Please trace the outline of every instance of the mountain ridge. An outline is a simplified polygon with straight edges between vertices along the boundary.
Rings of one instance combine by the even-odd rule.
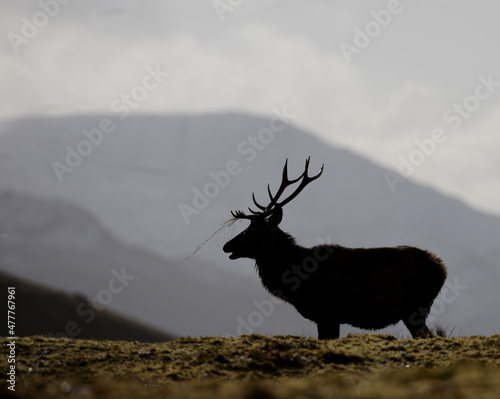
[[[239,231],[244,222],[223,230],[205,243],[203,249],[185,260],[199,245],[207,240],[230,216],[230,210],[243,209],[252,205],[251,192],[255,193],[257,200],[265,201],[267,183],[275,190],[279,185],[284,160],[288,158],[290,176],[301,174],[306,157],[311,156],[311,171],[316,171],[324,162],[325,170],[321,178],[312,184],[297,198],[285,207],[282,229],[293,235],[301,245],[316,245],[319,240],[352,247],[411,245],[434,251],[445,260],[452,283],[468,287],[436,318],[451,326],[459,325],[467,318],[465,333],[491,333],[500,327],[494,315],[495,287],[500,279],[497,260],[500,256],[496,237],[500,236],[500,218],[475,211],[463,203],[410,180],[398,184],[394,193],[388,187],[383,168],[347,150],[333,147],[295,127],[296,120],[279,130],[271,131],[272,115],[265,118],[234,113],[210,115],[130,116],[124,123],[116,121],[116,129],[70,174],[60,184],[51,167],[51,162],[64,160],[67,145],[75,147],[84,137],[81,131],[98,125],[103,116],[38,119],[13,123],[0,136],[1,152],[20,155],[17,159],[0,156],[0,189],[10,189],[48,199],[59,199],[77,204],[97,217],[100,223],[127,245],[144,248],[163,258],[189,265],[212,264],[214,273],[229,274],[236,278],[241,275],[252,284],[259,284],[249,260],[229,261],[221,249],[224,242]],[[206,186],[216,192],[187,225],[179,208],[180,204],[192,205],[196,189],[203,193]],[[212,177],[224,171],[230,176],[229,184],[217,184]],[[231,175],[227,169],[228,162],[236,161],[241,169]]]

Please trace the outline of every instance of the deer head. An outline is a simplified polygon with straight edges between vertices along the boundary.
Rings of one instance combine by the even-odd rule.
[[[291,201],[311,182],[320,177],[323,171],[324,166],[323,164],[318,174],[312,177],[308,176],[308,169],[310,160],[310,156],[306,161],[304,171],[297,179],[289,180],[287,168],[287,159],[284,166],[281,185],[274,196],[271,192],[270,186],[268,183],[268,191],[270,202],[266,207],[257,202],[254,193],[252,193],[252,198],[255,205],[259,210],[255,211],[248,207],[250,214],[246,214],[241,211],[231,211],[232,216],[236,219],[247,219],[251,221],[249,227],[224,245],[223,250],[227,253],[231,253],[229,259],[237,259],[242,257],[246,257],[254,259],[266,251],[275,244],[275,233],[283,215],[282,207]],[[300,181],[299,185],[291,195],[279,202],[281,196],[287,187]]]

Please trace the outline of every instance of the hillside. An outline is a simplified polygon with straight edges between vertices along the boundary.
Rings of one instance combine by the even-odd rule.
[[[185,338],[165,343],[119,342],[46,338],[38,336],[18,339],[16,349],[17,380],[16,393],[7,397],[26,398],[64,398],[68,397],[103,398],[301,398],[457,398],[467,399],[492,398],[500,391],[500,336],[400,340],[388,335],[352,335],[338,340],[321,341],[290,336],[267,337],[258,335],[248,335],[237,338],[208,337],[204,338]],[[2,337],[2,357],[6,356],[6,340]],[[3,382],[2,391],[8,393]]]
[[[301,245],[315,245],[320,241],[355,247],[411,245],[430,250],[442,257],[448,268],[448,287],[431,312],[433,319],[458,335],[494,334],[499,332],[498,304],[500,219],[474,210],[457,200],[407,180],[391,191],[384,176],[385,170],[356,154],[324,143],[293,125],[300,117],[282,124],[270,137],[268,133],[273,119],[239,114],[214,114],[210,115],[132,115],[124,122],[116,121],[115,130],[109,134],[60,181],[52,168],[53,162],[65,162],[70,147],[74,151],[86,136],[82,133],[97,127],[106,115],[22,119],[3,124],[0,134],[0,193],[11,193],[0,198],[0,234],[9,234],[0,247],[0,269],[58,289],[80,292],[91,297],[108,284],[111,270],[124,268],[137,277],[109,306],[143,322],[179,335],[238,335],[239,320],[245,320],[256,308],[255,304],[269,299],[255,275],[252,260],[230,261],[222,251],[223,244],[248,224],[241,222],[207,240],[230,216],[230,211],[250,207],[252,191],[261,202],[267,198],[266,186],[278,187],[284,160],[288,158],[291,177],[301,172],[306,157],[311,156],[311,172],[325,163],[324,175],[285,208],[282,229],[293,235]],[[247,332],[314,336],[315,328],[286,305],[281,305],[262,324]],[[240,166],[228,182],[219,182],[218,194],[194,204],[195,194],[215,185],[233,160]],[[199,207],[187,223],[180,210],[182,204]],[[395,326],[389,333],[404,336],[406,329]],[[203,248],[190,257],[194,250],[205,241]],[[354,331],[344,326],[341,335]]]
[[[0,272],[0,292],[7,292],[8,287],[15,287],[17,299],[15,311],[17,320],[16,331],[17,336],[45,335],[59,337],[70,337],[88,339],[123,340],[149,342],[156,342],[172,340],[174,336],[129,319],[119,314],[110,311],[100,304],[81,294],[71,294],[66,292],[55,290]]]

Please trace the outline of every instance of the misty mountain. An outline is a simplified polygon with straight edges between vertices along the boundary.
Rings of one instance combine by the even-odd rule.
[[[30,331],[25,324],[36,323],[38,317],[49,314],[52,320],[51,328],[59,327],[44,333],[55,335],[64,331],[66,323],[76,322],[80,329],[87,329],[79,335],[91,336],[91,329],[97,329],[99,338],[103,336],[102,325],[110,326],[113,319],[106,310],[113,310],[158,329],[181,335],[225,334],[252,333],[254,328],[246,322],[240,322],[238,317],[246,317],[263,304],[269,309],[269,297],[257,282],[242,275],[226,273],[207,262],[194,261],[188,262],[163,259],[140,248],[125,245],[104,229],[95,216],[75,205],[61,200],[43,200],[28,194],[4,192],[0,194],[0,226],[10,232],[0,245],[0,264],[4,271],[68,292],[79,292],[77,296],[56,293],[40,288],[34,289],[32,284],[7,275],[4,279],[5,285],[17,286],[17,302],[24,303],[23,312],[18,315],[19,324],[24,326],[23,331]],[[313,326],[300,318],[290,306],[283,304],[271,320],[267,321],[265,327],[285,334],[288,322],[297,334]],[[124,322],[118,319],[115,328],[123,328]],[[124,334],[107,332],[109,336],[120,336],[124,339]],[[25,303],[34,300],[31,308]],[[93,320],[91,313],[99,317]],[[38,316],[32,319],[33,311]]]
[[[301,174],[306,157],[311,156],[311,174],[325,164],[325,173],[285,208],[282,229],[290,233],[303,245],[331,242],[354,247],[412,245],[433,251],[444,259],[449,271],[448,284],[430,316],[458,334],[491,334],[499,330],[497,286],[500,280],[498,237],[500,233],[500,219],[474,210],[459,201],[407,180],[390,189],[383,169],[371,162],[346,150],[326,144],[294,126],[296,118],[280,108],[269,119],[237,114],[151,116],[131,116],[122,121],[105,116],[87,116],[17,120],[3,125],[0,135],[0,190],[12,190],[18,198],[0,206],[0,233],[10,234],[0,248],[3,269],[61,288],[94,294],[104,287],[111,277],[111,270],[125,269],[138,278],[109,305],[172,333],[198,335],[231,332],[256,309],[254,302],[261,303],[270,298],[261,288],[250,260],[230,261],[220,248],[246,225],[244,221],[210,236],[230,217],[229,210],[244,209],[252,205],[251,192],[263,203],[267,198],[267,182],[275,190],[279,185],[284,160],[288,157],[290,176]],[[314,335],[314,328],[286,305],[281,305],[254,330],[265,333],[302,333]],[[45,212],[52,213],[51,223],[41,221]],[[81,216],[86,227],[75,231]],[[190,256],[200,243],[205,243],[201,250]],[[22,228],[24,233],[17,239],[15,232]],[[25,200],[25,209],[15,208]],[[34,243],[26,250],[29,240]]]

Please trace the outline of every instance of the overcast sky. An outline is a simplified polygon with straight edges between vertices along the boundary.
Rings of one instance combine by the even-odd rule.
[[[404,168],[411,178],[462,199],[474,207],[500,215],[500,54],[498,50],[500,3],[493,1],[415,1],[240,0],[147,0],[52,0],[30,1],[18,0],[0,3],[1,39],[0,45],[0,121],[36,115],[58,115],[112,112],[126,94],[147,95],[134,103],[133,113],[156,112],[206,112],[236,110],[266,116],[276,107],[285,107],[296,116],[294,123],[339,146],[346,147],[392,169]],[[151,79],[143,81],[152,68],[167,76],[158,85]]]

